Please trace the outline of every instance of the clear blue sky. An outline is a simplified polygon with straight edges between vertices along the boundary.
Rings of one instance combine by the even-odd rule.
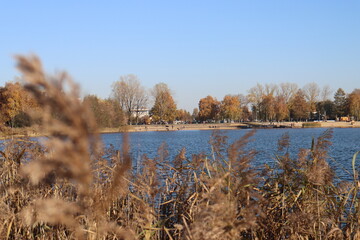
[[[233,1],[96,1],[56,1],[0,0],[0,84],[13,80],[17,73],[12,55],[34,53],[40,56],[48,73],[60,70],[67,70],[81,86],[84,94],[95,94],[105,99],[111,92],[111,84],[122,75],[132,73],[137,75],[145,87],[150,88],[160,82],[166,82],[174,92],[174,97],[179,107],[191,111],[197,104],[200,98],[212,95],[221,100],[225,94],[247,94],[247,90],[257,83],[295,82],[302,86],[306,83],[315,81],[321,86],[328,84],[335,90],[342,86],[347,92],[360,87],[360,0],[339,1],[326,0],[322,1],[273,1],[269,0]]]

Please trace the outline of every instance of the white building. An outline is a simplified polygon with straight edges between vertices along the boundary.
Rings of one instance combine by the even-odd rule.
[[[131,115],[134,119],[136,117],[140,118],[144,117],[149,116],[149,111],[151,110],[147,109],[134,109],[131,111]]]

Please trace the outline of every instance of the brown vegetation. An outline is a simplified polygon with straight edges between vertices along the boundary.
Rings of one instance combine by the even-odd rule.
[[[154,122],[158,123],[159,122],[172,122],[176,119],[177,115],[176,113],[177,107],[173,98],[171,94],[171,92],[166,83],[160,83],[155,85],[153,90],[154,104],[151,110],[151,114]]]
[[[45,110],[38,120],[50,135],[43,143],[33,142],[26,139],[4,142],[0,160],[0,239],[7,239],[289,239],[358,239],[360,235],[359,220],[359,178],[355,167],[353,173],[353,181],[335,183],[334,174],[327,161],[327,150],[330,144],[331,131],[327,131],[313,143],[310,149],[302,150],[294,160],[287,151],[290,143],[288,134],[279,140],[279,147],[275,166],[265,166],[262,172],[253,168],[252,162],[257,153],[246,148],[254,132],[250,132],[229,146],[227,137],[215,131],[210,140],[212,155],[197,154],[188,159],[184,148],[174,159],[169,159],[166,144],[159,147],[158,157],[151,159],[144,156],[140,167],[134,171],[131,167],[130,147],[125,133],[121,150],[102,149],[92,112],[79,101],[77,86],[72,83],[66,74],[61,74],[49,80],[43,72],[39,59],[35,57],[18,57],[18,65],[26,81],[25,87]]]

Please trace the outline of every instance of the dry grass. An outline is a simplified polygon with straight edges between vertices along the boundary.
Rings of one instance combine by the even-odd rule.
[[[334,182],[334,174],[327,161],[327,150],[330,145],[331,131],[327,131],[314,141],[310,149],[302,150],[296,158],[291,158],[288,149],[290,138],[286,135],[280,139],[276,166],[264,166],[262,173],[251,167],[256,152],[245,148],[255,132],[250,132],[237,141],[229,145],[225,136],[215,131],[209,142],[213,151],[209,156],[202,154],[194,155],[188,160],[185,148],[173,159],[169,158],[166,144],[159,147],[158,157],[151,159],[144,155],[140,166],[136,171],[132,169],[129,142],[125,133],[121,150],[102,148],[93,116],[89,110],[78,101],[78,88],[65,73],[54,76],[45,76],[39,58],[18,56],[18,68],[23,74],[26,89],[32,93],[45,110],[41,116],[35,116],[49,135],[41,143],[24,138],[5,142],[0,155],[0,239],[195,239],[356,239],[360,238],[359,223],[360,215],[358,174],[354,166],[354,180],[349,182]]]

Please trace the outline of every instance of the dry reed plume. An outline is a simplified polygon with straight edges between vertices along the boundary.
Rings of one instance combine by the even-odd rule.
[[[35,141],[24,138],[4,142],[0,152],[0,239],[179,239],[197,240],[202,239],[358,239],[360,235],[359,226],[360,213],[359,194],[359,181],[354,157],[353,181],[339,182],[327,161],[327,151],[330,145],[331,131],[327,131],[312,143],[312,147],[300,151],[297,157],[291,157],[288,151],[290,136],[284,135],[280,141],[275,166],[264,166],[261,172],[252,166],[257,152],[246,148],[255,132],[251,131],[230,145],[226,136],[219,132],[214,132],[209,142],[212,149],[212,155],[198,154],[188,157],[184,148],[173,160],[169,155],[166,144],[160,145],[156,159],[143,156],[136,170],[132,169],[132,161],[128,137],[125,133],[121,150],[112,147],[103,149],[94,119],[89,109],[79,100],[78,88],[64,72],[54,76],[45,76],[39,59],[34,56],[27,57],[17,56],[18,66],[23,75],[24,87],[32,93],[44,110],[41,115],[34,116],[41,124],[45,137]]]

